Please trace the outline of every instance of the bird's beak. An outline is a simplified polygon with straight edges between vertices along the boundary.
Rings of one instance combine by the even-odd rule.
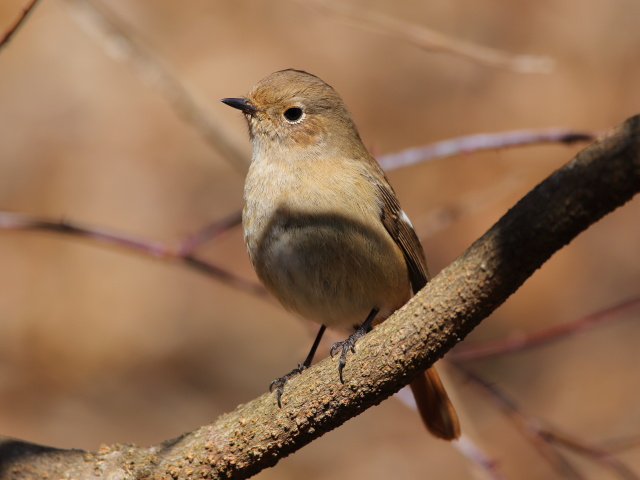
[[[250,115],[254,115],[257,111],[256,107],[246,98],[225,98],[220,101],[232,107],[240,110],[244,113]]]

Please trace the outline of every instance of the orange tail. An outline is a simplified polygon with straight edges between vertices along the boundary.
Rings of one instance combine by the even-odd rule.
[[[436,437],[446,440],[456,440],[460,435],[460,427],[458,417],[436,370],[432,367],[416,378],[410,385],[423,421],[428,430]]]

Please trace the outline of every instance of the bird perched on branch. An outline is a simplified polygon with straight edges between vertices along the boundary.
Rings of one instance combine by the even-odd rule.
[[[251,262],[263,284],[287,309],[320,324],[321,328],[307,359],[291,372],[273,382],[279,405],[287,380],[309,366],[325,328],[356,328],[355,333],[331,346],[331,354],[340,352],[339,373],[341,382],[348,352],[353,351],[357,340],[403,305],[429,281],[424,253],[416,233],[381,168],[364,146],[344,102],[334,89],[316,76],[297,70],[283,70],[272,74],[258,82],[245,97],[222,99],[224,103],[243,112],[248,123],[253,148],[252,161],[245,183],[243,219],[244,237]],[[436,371],[433,367],[412,381],[411,387],[425,425],[437,437],[452,441],[460,435],[459,420]]]

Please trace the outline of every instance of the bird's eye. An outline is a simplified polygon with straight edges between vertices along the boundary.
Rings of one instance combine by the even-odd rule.
[[[293,123],[298,121],[302,118],[303,114],[303,112],[301,108],[297,107],[291,107],[284,111],[283,115],[286,120]]]

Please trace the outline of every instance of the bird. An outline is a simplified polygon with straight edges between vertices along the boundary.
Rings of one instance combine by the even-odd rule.
[[[340,381],[344,382],[343,371],[349,351],[354,352],[357,340],[405,304],[429,279],[425,256],[418,236],[381,167],[367,150],[343,100],[334,88],[316,76],[301,70],[287,69],[270,74],[261,80],[243,97],[223,98],[222,102],[242,112],[247,122],[252,148],[252,158],[245,181],[242,222],[245,242],[251,263],[263,285],[286,309],[321,325],[307,358],[288,374],[272,382],[279,406],[287,380],[309,367],[325,329],[356,329],[347,339],[331,346],[330,355],[340,353],[338,368]],[[428,430],[438,438],[454,441],[461,434],[458,417],[435,368],[431,367],[412,381],[411,386],[421,416]]]

